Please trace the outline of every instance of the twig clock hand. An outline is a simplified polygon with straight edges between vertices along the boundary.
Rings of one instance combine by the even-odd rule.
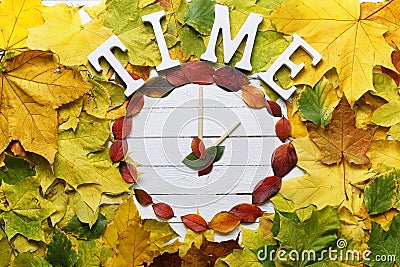
[[[198,110],[198,136],[193,138],[191,145],[191,148],[193,152],[198,158],[203,159],[206,157],[206,151],[205,146],[203,140],[203,89],[201,85],[199,88]]]

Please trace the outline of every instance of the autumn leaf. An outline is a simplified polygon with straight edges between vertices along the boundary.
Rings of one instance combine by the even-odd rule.
[[[249,107],[253,108],[257,108],[257,109],[266,107],[266,102],[264,93],[261,89],[256,87],[257,86],[249,85],[244,85],[246,86],[242,86],[242,97],[244,101]]]
[[[308,129],[310,137],[321,150],[321,162],[328,165],[335,164],[339,164],[344,159],[351,163],[360,164],[367,164],[371,163],[366,154],[371,142],[373,135],[373,130],[369,129],[357,129],[355,126],[355,118],[354,113],[344,96],[333,112],[331,121],[328,127],[324,128],[309,124]]]
[[[384,34],[390,29],[385,25],[379,24],[373,14],[382,15],[386,11],[377,9],[367,15],[361,12],[359,1],[355,0],[331,0],[317,3],[312,0],[291,0],[275,8],[277,9],[272,13],[271,18],[278,31],[291,35],[297,33],[322,55],[323,59],[316,68],[309,65],[303,71],[308,75],[300,75],[294,83],[313,85],[329,70],[335,67],[339,76],[340,87],[348,98],[351,106],[368,90],[373,90],[372,77],[372,70],[374,66],[379,65],[396,71],[390,56],[393,50],[385,41]],[[293,57],[293,60],[303,62],[309,60],[309,56],[301,53]],[[398,17],[397,13],[399,9],[391,9],[394,17]]]
[[[207,223],[200,215],[196,214],[186,214],[188,215],[181,216],[181,221],[182,219],[183,224],[191,230],[198,233],[206,231],[208,229],[207,224]]]
[[[201,250],[196,247],[194,243],[192,245],[188,251],[187,251],[186,255],[182,257],[182,267],[200,266],[205,267],[209,267],[211,262],[212,257],[208,255]]]
[[[275,132],[278,138],[283,142],[284,142],[291,136],[291,132],[292,130],[290,121],[284,117],[283,117],[275,123]]]
[[[52,52],[36,51],[27,51],[6,61],[1,77],[2,81],[1,91],[1,95],[3,103],[0,108],[1,117],[0,122],[0,151],[4,151],[11,140],[19,140],[25,150],[36,153],[43,156],[52,164],[57,150],[57,129],[58,125],[57,116],[55,109],[76,99],[81,96],[90,89],[89,85],[83,81],[77,69],[63,66],[56,63]]]
[[[240,218],[242,223],[251,223],[255,222],[257,218],[261,217],[263,215],[263,211],[257,206],[252,204],[246,203],[242,203],[232,207],[229,213],[233,214]]]
[[[28,177],[33,176],[36,174],[32,167],[30,165],[27,161],[21,158],[10,156],[6,154],[4,159],[5,169],[0,169],[0,182],[4,182],[10,185],[13,185]]]
[[[134,189],[135,197],[140,204],[146,206],[154,203],[151,196],[145,191],[141,189]]]
[[[92,227],[89,227],[89,225],[80,221],[76,215],[71,218],[66,226],[62,228],[65,232],[74,234],[75,235],[80,239],[91,240],[98,238],[104,230],[106,226],[107,222],[106,218],[103,214],[99,213],[99,215],[95,223]]]
[[[203,236],[203,241],[201,245],[200,250],[204,252],[205,254],[210,255],[212,256],[211,265],[213,267],[218,258],[223,257],[229,254],[235,249],[241,249],[243,248],[239,245],[238,240],[234,240],[232,239],[219,242],[215,242],[209,241]]]
[[[274,101],[268,100],[266,100],[266,103],[265,103],[267,111],[271,116],[276,117],[282,117],[282,110],[280,106]]]
[[[102,22],[98,20],[93,20],[83,25],[79,13],[80,7],[72,7],[65,4],[59,4],[52,7],[46,7],[41,10],[45,21],[43,25],[39,27],[29,29],[29,35],[26,44],[30,49],[49,50],[57,54],[61,63],[67,65],[79,65],[87,62],[87,56],[99,46],[107,40],[112,35],[112,31],[102,26]]]
[[[39,193],[39,178],[35,177],[29,177],[20,181],[14,185],[10,185],[3,182],[1,186],[1,191],[4,193],[5,199],[8,204],[6,208],[1,207],[0,218],[4,219],[5,225],[4,230],[9,240],[13,238],[15,235],[19,234],[24,236],[31,240],[41,241],[45,241],[45,235],[41,225],[42,221],[48,218],[55,210],[55,208],[51,202],[43,198]]]
[[[215,231],[223,234],[227,234],[231,232],[236,229],[236,228],[240,223],[240,218],[228,212],[224,211],[217,213],[208,224],[209,228]]]
[[[302,91],[298,100],[299,102],[299,109],[303,117],[317,125],[326,126],[330,122],[332,115],[333,110],[339,101],[332,83],[328,79],[324,78],[320,81],[312,88],[308,86]]]
[[[267,201],[272,197],[278,193],[281,187],[282,183],[282,179],[281,177],[273,176],[268,176],[257,183],[252,193],[252,203],[255,204],[260,204]]]
[[[372,169],[375,171],[384,171],[395,166],[400,166],[400,142],[395,140],[380,140],[378,141],[373,141],[367,153],[368,157],[371,159],[372,165]]]
[[[159,217],[163,219],[171,219],[173,216],[174,218],[174,212],[172,208],[168,204],[164,203],[154,203],[152,206],[155,214]]]
[[[7,50],[10,49],[23,48],[28,36],[28,29],[42,25],[44,21],[40,8],[43,7],[40,0],[23,1],[15,0],[6,0],[1,2],[0,7],[0,28],[2,33],[0,39],[0,47]]]
[[[319,161],[321,152],[317,146],[307,137],[295,139],[292,143],[295,147],[299,160],[297,166],[306,171],[307,175],[283,182],[280,192],[284,198],[292,200],[296,209],[306,207],[310,205],[314,205],[320,209],[328,205],[333,206],[342,205],[347,207],[352,211],[352,195],[354,187],[373,176],[373,173],[369,173],[367,165],[356,165],[345,161],[340,165],[325,165]]]
[[[194,0],[188,8],[185,15],[185,23],[190,26],[203,35],[210,35],[211,31],[214,21],[214,11],[215,1],[203,0]]]
[[[56,230],[49,245],[46,255],[46,259],[54,266],[73,266],[77,261],[77,253],[72,247],[72,243],[64,233],[60,230]]]
[[[214,80],[217,85],[225,89],[229,92],[230,91],[235,92],[241,90],[243,86],[245,86],[249,85],[249,80],[245,74],[238,70],[229,66],[225,66],[216,70],[214,76]],[[262,97],[264,99],[264,95],[261,91]],[[254,88],[249,88],[250,90]]]
[[[109,150],[106,146],[110,133],[109,122],[89,115],[83,112],[80,118],[80,122],[77,127],[76,131],[70,130],[60,133],[59,138],[59,148],[54,165],[54,170],[55,176],[65,181],[76,190],[78,191],[81,196],[83,201],[91,208],[93,212],[97,210],[101,203],[102,196],[109,195],[118,195],[129,191],[129,184],[122,180],[117,165],[114,166],[109,156]]]

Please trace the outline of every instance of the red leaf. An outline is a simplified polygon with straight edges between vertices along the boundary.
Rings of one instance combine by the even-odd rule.
[[[271,116],[278,117],[282,117],[282,112],[281,108],[276,102],[268,100],[266,100],[266,108],[268,112]]]
[[[239,204],[232,208],[229,212],[230,213],[235,215],[240,218],[242,223],[251,223],[255,222],[257,218],[261,217],[263,215],[263,211],[257,206],[252,204],[244,203],[243,204]]]
[[[195,232],[203,232],[207,230],[207,223],[200,215],[196,214],[190,214],[182,216],[181,215],[181,219],[185,226]]]
[[[284,117],[283,117],[276,123],[275,127],[275,131],[277,135],[277,136],[283,143],[291,134],[291,125],[289,120]]]
[[[223,257],[231,253],[235,249],[237,249],[242,250],[243,248],[239,245],[238,240],[229,240],[218,242],[212,242],[207,240],[203,234],[203,239],[202,243],[200,247],[200,250],[207,254],[212,256],[211,265],[212,266],[214,266],[218,258]]]
[[[151,196],[145,191],[141,189],[134,189],[134,193],[137,200],[141,205],[146,206],[154,203]]]
[[[141,93],[142,93],[147,96],[155,98],[159,98],[166,97],[169,93],[175,89],[175,86],[174,86],[168,82],[165,78],[161,77],[155,77],[150,79],[139,89]]]
[[[178,67],[171,69],[173,70],[168,70],[166,77],[167,81],[176,87],[179,87],[190,83],[190,80],[187,78],[182,70],[181,66],[178,66]]]
[[[264,92],[260,89],[252,85],[242,86],[242,97],[244,101],[249,107],[254,108],[259,108],[257,109],[263,108],[266,106],[266,102]]]
[[[223,211],[216,214],[209,223],[208,226],[211,229],[219,233],[223,234],[227,234],[231,232],[236,229],[236,228],[240,223],[240,218],[228,212],[224,211]]]
[[[127,137],[130,133],[132,128],[132,118],[128,117],[121,117],[114,122],[112,127],[112,131],[115,139],[123,139]]]
[[[206,156],[206,149],[204,143],[200,138],[196,137],[194,137],[191,144],[191,148],[193,152],[197,158],[204,159]]]
[[[152,205],[154,212],[157,216],[163,219],[169,219],[173,217],[174,217],[174,212],[173,210],[168,204],[164,203],[156,203]]]
[[[241,72],[238,70],[229,66],[224,66],[216,71],[214,76],[214,80],[216,84],[226,90],[234,92],[241,90],[243,85],[244,86],[249,85],[249,81],[246,75]]]
[[[126,117],[131,117],[139,113],[142,109],[144,105],[144,98],[143,94],[139,91],[136,91],[129,102],[126,112]]]
[[[213,67],[209,63],[202,61],[192,61],[181,65],[181,68],[184,74],[188,80],[192,83],[203,85],[210,84],[214,83],[214,79],[213,77],[215,73],[215,71]]]
[[[213,167],[213,163],[210,163],[207,167],[203,169],[198,171],[198,175],[199,177],[205,175],[209,174],[212,171]]]
[[[119,167],[119,171],[122,177],[126,182],[130,183],[134,183],[137,181],[138,173],[138,172],[135,166],[127,162],[120,162]]]
[[[267,201],[272,197],[278,193],[280,189],[282,184],[282,180],[280,177],[274,176],[269,176],[260,181],[255,187],[252,193],[252,203],[255,204],[259,204]]]
[[[280,146],[273,152],[272,157],[272,168],[275,176],[282,177],[284,176],[288,173],[296,166],[298,159],[294,146],[290,143],[288,143]]]
[[[110,150],[110,157],[113,162],[117,162],[122,160],[125,156],[128,146],[126,140],[117,140],[111,145]]]

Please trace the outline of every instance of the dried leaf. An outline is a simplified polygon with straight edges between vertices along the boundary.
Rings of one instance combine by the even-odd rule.
[[[123,160],[127,151],[128,146],[126,140],[117,140],[111,145],[110,150],[110,157],[111,159],[114,163],[119,161]]]
[[[150,79],[139,89],[142,94],[151,97],[156,98],[160,98],[165,97],[175,89],[175,86],[174,86],[168,82],[165,78],[161,77],[155,77]]]
[[[215,75],[215,71],[211,64],[206,62],[200,61],[192,61],[181,65],[181,68],[184,74],[188,80],[192,83],[203,85],[211,84],[215,82],[213,76]]]
[[[128,117],[121,117],[114,122],[112,127],[112,131],[115,139],[124,139],[130,134],[132,127],[132,118]]]
[[[224,211],[217,213],[208,224],[208,227],[213,230],[219,233],[223,234],[227,234],[235,230],[240,223],[240,218],[228,212]]]
[[[204,143],[200,138],[196,137],[192,139],[191,147],[192,151],[197,158],[201,159],[205,159],[206,155],[206,149]]]
[[[241,90],[243,86],[245,86],[249,85],[249,81],[246,75],[244,74],[240,71],[236,69],[229,66],[225,66],[221,68],[220,68],[215,72],[214,79],[215,83],[219,86],[228,91],[236,92],[237,91]]]
[[[139,91],[136,91],[130,100],[126,110],[126,117],[131,117],[139,113],[142,109],[144,105],[144,98],[143,94]]]
[[[211,164],[207,166],[207,167],[202,170],[200,170],[198,171],[198,175],[199,177],[202,176],[209,174],[212,171],[213,167],[213,163],[211,163]]]
[[[354,113],[345,97],[343,97],[333,112],[330,124],[325,128],[312,125],[308,125],[308,129],[310,137],[313,141],[321,150],[321,162],[328,165],[340,163],[343,158],[352,163],[359,164],[369,164],[370,162],[366,154],[371,142],[374,130],[357,129],[355,125],[356,122]]]
[[[78,256],[76,251],[72,247],[72,243],[64,233],[60,230],[56,230],[49,244],[46,255],[46,259],[54,266],[74,266],[77,261]]]
[[[287,174],[296,166],[298,159],[295,149],[291,142],[280,146],[273,152],[271,161],[272,167],[274,174],[275,175],[279,177],[283,177]]]
[[[134,189],[135,196],[138,202],[142,205],[146,206],[154,203],[151,196],[145,191],[141,189]]]
[[[265,178],[258,183],[257,184],[253,190],[252,195],[252,203],[255,204],[260,204],[265,202],[278,193],[281,188],[282,182],[282,178],[275,176],[270,176]]]
[[[185,75],[180,65],[176,67],[170,70],[167,70],[167,74],[166,77],[167,81],[176,87],[179,87],[190,83],[191,82]]]
[[[128,183],[133,183],[137,182],[138,176],[138,172],[136,167],[132,164],[128,162],[122,161],[121,161],[119,165],[119,171],[123,179]]]
[[[242,223],[251,223],[255,222],[257,218],[261,217],[263,215],[263,211],[257,206],[252,204],[244,203],[243,204],[239,204],[233,207],[229,212],[230,213],[235,215],[240,218]]]
[[[242,87],[242,97],[244,101],[249,107],[254,108],[262,108],[266,107],[266,102],[264,92],[260,89],[252,85],[247,85]]]
[[[225,147],[223,146],[212,146],[206,149],[206,158],[202,159],[197,158],[193,152],[186,157],[185,158],[182,162],[187,166],[192,169],[200,171],[205,169],[211,164],[220,160],[224,151]]]
[[[188,251],[184,257],[182,257],[182,267],[192,267],[194,266],[209,267],[213,266],[210,263],[212,257],[206,254],[201,250],[196,247],[194,243],[193,243]]]
[[[154,258],[152,263],[148,266],[151,267],[156,267],[177,266],[181,266],[182,260],[179,256],[178,252],[172,253],[173,254],[169,253],[166,252]]]
[[[208,241],[203,235],[203,241],[201,245],[200,250],[207,254],[212,256],[211,265],[213,267],[218,258],[224,257],[225,256],[229,254],[235,249],[241,249],[243,248],[239,245],[238,240],[228,240],[220,242],[214,242]]]
[[[154,203],[152,206],[155,214],[159,217],[163,219],[171,219],[173,216],[174,218],[174,212],[173,210],[168,204],[164,203]]]
[[[185,224],[186,228],[187,227],[193,231],[198,233],[206,231],[208,229],[207,224],[207,223],[200,215],[196,214],[190,214],[182,216],[181,217],[182,222]]]
[[[282,117],[275,125],[275,131],[278,138],[283,142],[291,136],[291,124],[289,120],[284,117]]]
[[[280,106],[275,102],[270,100],[266,100],[266,103],[265,103],[268,113],[274,117],[282,117],[282,111]]]
[[[184,19],[185,24],[189,25],[201,34],[206,35],[210,35],[214,20],[214,12],[215,0],[194,0],[191,4],[186,11]]]
[[[139,66],[128,63],[126,67],[127,72],[129,73],[132,78],[136,80],[141,79],[145,80],[145,81],[149,79],[150,71],[150,67],[148,66]]]

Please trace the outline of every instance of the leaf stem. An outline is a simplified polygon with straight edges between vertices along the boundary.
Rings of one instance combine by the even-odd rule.
[[[344,181],[343,179],[344,185],[344,192],[347,202],[349,199],[349,198],[347,194],[346,185],[347,180],[346,175],[346,171],[345,160],[343,156],[342,155],[342,160],[341,160],[343,168],[343,177]]]

